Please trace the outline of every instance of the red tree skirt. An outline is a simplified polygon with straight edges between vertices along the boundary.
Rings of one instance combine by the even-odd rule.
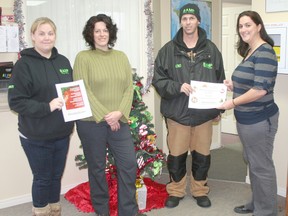
[[[141,210],[140,212],[146,212],[152,209],[157,209],[165,207],[165,202],[168,196],[166,189],[166,185],[158,183],[154,181],[149,178],[143,178],[144,182],[147,188],[147,194],[146,209]],[[79,211],[88,213],[90,212],[94,212],[91,201],[90,196],[90,189],[89,182],[85,182],[71,189],[66,193],[64,197],[70,202],[76,206]],[[107,176],[107,178],[109,189],[110,198],[109,202],[110,208],[110,216],[118,216],[117,197],[117,179]]]

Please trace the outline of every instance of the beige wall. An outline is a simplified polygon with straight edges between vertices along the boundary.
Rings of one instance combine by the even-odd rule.
[[[9,111],[0,112],[1,125],[0,134],[1,139],[0,164],[1,175],[0,182],[0,209],[8,206],[30,201],[31,197],[30,193],[31,189],[32,177],[28,162],[20,144],[18,135],[17,124],[17,115]],[[75,155],[81,153],[80,142],[76,133],[74,133],[71,140],[67,161],[66,167],[62,181],[62,193],[83,182],[87,181],[87,170],[79,170],[76,166],[74,161]]]

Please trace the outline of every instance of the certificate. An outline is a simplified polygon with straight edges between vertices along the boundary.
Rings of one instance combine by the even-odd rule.
[[[193,90],[189,97],[189,101],[188,106],[189,108],[202,109],[207,109],[216,108],[218,107],[225,102],[226,98],[227,88],[224,84],[218,83],[214,83],[195,81],[191,81],[191,83],[190,84]]]
[[[83,80],[79,80],[77,81],[64,83],[56,84],[56,88],[58,96],[58,97],[62,98],[64,102],[65,102],[63,108],[62,106],[62,111],[65,122],[76,120],[92,116],[92,114],[91,110],[86,91]]]

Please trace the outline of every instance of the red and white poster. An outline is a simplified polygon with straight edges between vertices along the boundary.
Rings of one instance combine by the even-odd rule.
[[[70,82],[66,83],[56,84],[56,87],[58,96],[62,98],[65,103],[65,104],[62,109],[63,114],[65,122],[76,120],[92,116],[92,114],[86,91],[83,80],[77,80],[79,81]]]

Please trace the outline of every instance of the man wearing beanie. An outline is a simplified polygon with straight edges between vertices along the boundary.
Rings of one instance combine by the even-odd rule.
[[[211,207],[211,200],[208,198],[209,188],[207,184],[208,173],[210,166],[210,149],[212,138],[212,122],[220,119],[220,114],[221,110],[215,109],[196,109],[188,108],[189,95],[193,90],[190,84],[190,80],[218,83],[222,83],[225,78],[222,55],[217,48],[214,43],[207,39],[205,30],[199,27],[201,20],[199,7],[195,4],[186,4],[179,10],[179,17],[181,26],[174,38],[163,46],[159,51],[155,61],[154,70],[154,75],[152,83],[161,98],[161,112],[165,120],[167,128],[167,142],[169,150],[169,154],[167,160],[167,165],[170,176],[170,181],[166,187],[169,196],[165,203],[166,207],[172,208],[178,206],[180,200],[185,197],[187,180],[189,180],[190,192],[200,207]],[[190,178],[187,178],[186,161],[189,150],[192,158],[192,162]]]

